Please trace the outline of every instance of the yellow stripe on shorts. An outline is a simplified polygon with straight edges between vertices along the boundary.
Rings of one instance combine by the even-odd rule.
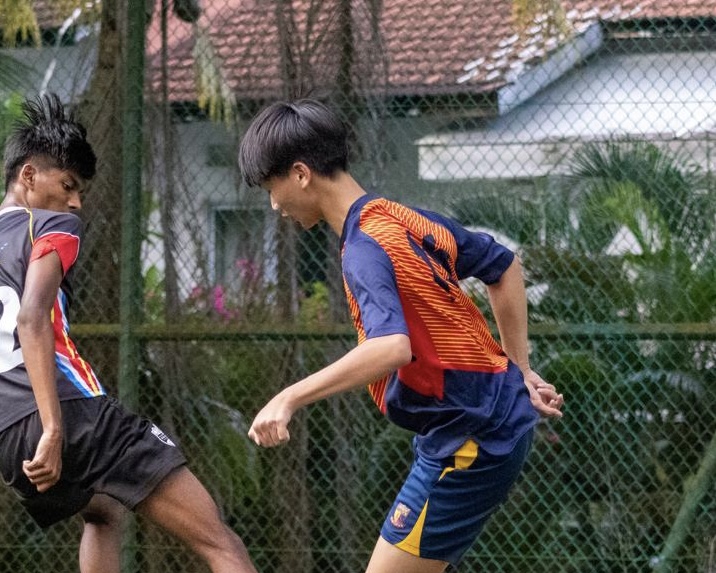
[[[416,522],[410,533],[401,541],[394,546],[413,555],[420,557],[420,543],[429,503],[427,500]],[[478,445],[474,440],[468,439],[457,451],[454,456],[454,466],[445,468],[440,476],[440,480],[448,473],[455,470],[463,470],[469,468],[477,458],[478,454]]]

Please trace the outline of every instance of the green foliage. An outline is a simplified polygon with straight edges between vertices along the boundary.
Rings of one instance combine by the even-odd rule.
[[[298,324],[308,327],[317,327],[329,325],[330,319],[330,304],[328,287],[324,282],[316,281],[311,284],[308,291],[300,302],[299,312],[297,319]]]
[[[530,285],[539,286],[541,294],[530,302],[531,321],[604,325],[605,330],[618,322],[641,323],[708,322],[716,320],[716,258],[712,244],[716,235],[716,204],[708,180],[685,158],[644,142],[614,142],[587,144],[574,154],[567,179],[537,182],[532,197],[522,192],[487,194],[452,206],[463,223],[492,229],[518,243]],[[614,336],[603,339],[535,341],[533,364],[544,377],[557,385],[566,395],[565,422],[540,426],[527,475],[552,474],[560,485],[560,509],[553,524],[553,544],[543,550],[539,538],[526,537],[525,554],[537,549],[533,561],[544,563],[555,549],[577,557],[573,566],[565,565],[563,571],[641,571],[638,565],[612,568],[604,556],[618,556],[633,564],[636,555],[657,554],[679,508],[681,494],[691,478],[714,429],[707,423],[716,404],[712,368],[716,353],[712,343],[663,338],[640,340]],[[539,495],[536,508],[520,506],[517,513],[553,514],[548,495]]]
[[[652,202],[665,220],[670,232],[689,238],[701,235],[704,229],[691,229],[691,217],[700,217],[714,212],[714,208],[703,193],[707,186],[707,179],[687,157],[665,151],[651,143],[642,141],[612,141],[603,143],[591,143],[576,151],[572,161],[572,182],[587,182],[592,195],[598,187],[604,189],[606,195],[613,195],[616,186],[628,182],[641,192],[644,200]],[[707,207],[707,211],[699,213],[702,207]]]
[[[22,116],[22,104],[24,100],[22,96],[17,93],[13,93],[4,101],[0,110],[0,116],[2,119],[2,129],[0,132],[0,141],[3,142],[9,133],[11,124]]]
[[[693,300],[716,299],[716,287],[707,279],[713,276],[716,262],[711,245],[716,227],[716,212],[712,192],[707,188],[708,180],[684,158],[663,151],[652,144],[643,142],[610,142],[601,145],[591,144],[581,149],[574,157],[573,182],[584,180],[587,197],[597,197],[596,208],[602,210],[602,217],[626,230],[635,243],[630,251],[623,254],[623,269],[634,278],[630,282],[640,295],[635,301],[639,316],[653,321],[674,322],[709,320],[716,312],[714,306],[695,305]]]
[[[545,197],[540,193],[538,188],[529,188],[535,195],[528,195],[512,192],[508,189],[498,188],[489,188],[484,190],[476,189],[474,194],[467,198],[463,198],[451,201],[448,206],[448,212],[467,225],[498,230],[504,233],[511,239],[520,244],[528,243],[539,237],[544,226]]]
[[[13,93],[6,98],[0,106],[0,149],[4,150],[5,141],[12,129],[15,122],[22,117],[22,113],[21,106],[24,99],[19,94]],[[0,171],[0,183],[4,191],[4,174]],[[3,58],[0,55],[0,78],[3,74],[2,67]]]
[[[164,319],[165,313],[165,304],[164,279],[163,275],[156,265],[151,265],[144,271],[144,320],[148,323],[155,323],[160,322]]]

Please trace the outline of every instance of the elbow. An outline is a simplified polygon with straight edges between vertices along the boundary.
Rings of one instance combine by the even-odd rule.
[[[18,335],[21,339],[25,337],[37,336],[41,332],[51,327],[51,322],[48,316],[42,313],[32,310],[28,311],[24,309],[21,309],[17,316],[17,329]]]
[[[396,370],[410,363],[413,357],[411,345],[409,336],[404,335],[394,335],[391,346],[391,354],[390,352],[392,370]]]
[[[20,337],[23,333],[28,332],[32,327],[33,322],[30,316],[25,312],[21,309],[17,316],[16,323],[17,332]]]
[[[374,379],[396,371],[411,362],[413,358],[410,339],[406,334],[393,334],[369,339],[355,349],[360,353],[359,365],[362,370],[370,370]]]

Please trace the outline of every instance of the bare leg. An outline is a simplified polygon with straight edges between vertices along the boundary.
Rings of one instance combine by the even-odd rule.
[[[257,573],[240,538],[221,520],[217,506],[208,492],[195,476],[185,466],[176,470],[164,479],[151,495],[138,505],[136,509],[137,513],[148,518],[179,539],[206,561],[213,573]]]
[[[80,514],[84,521],[84,527],[80,547],[79,557],[81,573],[120,573],[120,558],[123,533],[123,527],[126,516],[126,510],[121,504],[109,496],[98,494],[93,496],[88,505]]]
[[[393,573],[397,572],[406,573],[442,573],[447,567],[448,563],[441,561],[430,559],[420,558],[392,545],[380,537],[377,542],[365,573]]]

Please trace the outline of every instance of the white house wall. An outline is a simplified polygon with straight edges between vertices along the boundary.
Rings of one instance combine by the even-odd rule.
[[[569,160],[586,141],[564,141],[560,142],[549,142],[482,144],[461,143],[418,145],[420,179],[428,181],[454,181],[474,179],[521,179],[566,174],[569,170]],[[680,155],[706,172],[714,172],[716,168],[715,148],[716,136],[711,133],[701,133],[687,139],[656,139],[648,137],[641,138]]]
[[[662,144],[686,149],[704,169],[712,170],[710,144],[716,115],[716,52],[692,52],[625,55],[600,55],[509,113],[491,121],[482,129],[432,134],[417,140],[420,177],[427,180],[483,179],[535,177],[561,172],[566,159],[580,142],[621,138],[646,139]]]

